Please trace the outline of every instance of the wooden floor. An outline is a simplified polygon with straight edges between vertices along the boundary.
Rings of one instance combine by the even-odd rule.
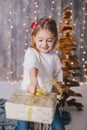
[[[81,104],[82,102],[84,106],[83,111],[76,111],[78,110],[74,107],[69,107],[69,108],[67,107],[64,109],[70,112],[72,116],[72,120],[70,124],[65,126],[66,128],[66,130],[87,130],[87,85],[85,84],[79,87],[71,88],[74,89],[76,91],[80,92],[83,96],[84,97],[77,98],[77,101],[81,102]],[[14,90],[18,88],[20,88],[20,83],[11,84],[9,83],[0,81],[0,98],[8,99],[11,95]]]

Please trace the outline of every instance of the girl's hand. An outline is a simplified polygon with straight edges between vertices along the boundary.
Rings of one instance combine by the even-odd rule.
[[[27,88],[27,92],[34,94],[37,90],[37,88],[39,88],[38,82],[36,81],[34,81],[30,83]]]

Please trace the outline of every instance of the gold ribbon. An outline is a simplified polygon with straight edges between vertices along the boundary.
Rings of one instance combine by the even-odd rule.
[[[59,97],[62,98],[63,90],[61,86],[55,79],[51,78],[50,78],[44,82],[40,89],[37,90],[36,95],[40,95],[44,94],[47,95],[48,93],[46,90],[46,86],[48,82],[51,82],[56,88],[59,92]]]
[[[58,81],[54,80],[56,79],[50,78],[44,82],[42,86],[38,89],[37,89],[36,93],[31,95],[31,97],[28,108],[28,116],[27,117],[30,122],[32,118],[32,107],[35,95],[36,96],[38,96],[42,98],[49,98],[54,102],[55,102],[52,96],[47,92],[46,87],[47,83],[50,82],[56,87],[60,94],[60,97],[62,97],[62,88],[60,84],[56,82]]]
[[[31,97],[28,107],[28,111],[27,118],[30,122],[32,118],[32,108],[34,97],[36,95],[31,95]]]

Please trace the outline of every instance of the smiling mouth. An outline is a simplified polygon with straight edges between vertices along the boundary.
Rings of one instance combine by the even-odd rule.
[[[41,47],[42,49],[47,50],[49,48]]]

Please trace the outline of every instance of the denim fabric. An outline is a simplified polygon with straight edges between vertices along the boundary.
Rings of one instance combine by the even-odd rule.
[[[65,128],[62,120],[60,116],[60,114],[58,108],[57,106],[55,114],[54,119],[51,125],[52,130],[65,130]],[[30,122],[24,121],[17,121],[17,125],[15,129],[16,130],[29,130],[30,124]]]
[[[59,112],[58,107],[56,107],[56,111],[55,114],[54,119],[51,125],[52,130],[65,130],[64,124]]]
[[[16,126],[15,130],[29,130],[30,126],[30,123],[27,121],[22,121],[18,120],[17,122],[17,126]]]

